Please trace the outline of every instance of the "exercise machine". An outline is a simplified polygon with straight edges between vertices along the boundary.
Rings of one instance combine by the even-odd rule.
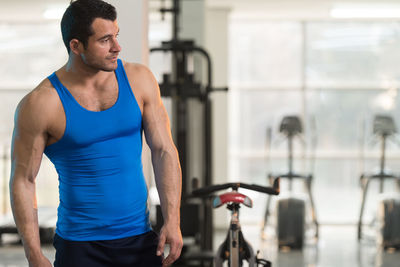
[[[280,197],[277,201],[277,207],[276,211],[277,215],[277,235],[279,248],[288,247],[294,249],[300,249],[303,247],[306,225],[306,201],[301,198],[296,198],[293,194],[293,179],[299,179],[304,181],[309,199],[311,210],[312,222],[315,226],[315,238],[318,238],[318,231],[319,225],[316,216],[315,208],[311,190],[312,182],[313,178],[312,174],[304,175],[293,172],[293,139],[300,136],[303,132],[301,120],[298,116],[285,116],[282,120],[280,125],[279,132],[285,136],[288,141],[288,172],[283,174],[276,175],[268,174],[270,180],[276,177],[287,180],[289,184],[289,193],[287,197]],[[271,197],[268,196],[262,232],[265,230],[270,212]]]
[[[238,188],[243,188],[264,193],[271,195],[279,195],[279,178],[276,178],[272,187],[266,187],[258,185],[241,183],[229,183],[204,187],[193,191],[193,195],[202,197],[207,196],[217,191],[231,188],[233,190],[213,197],[213,208],[217,208],[226,205],[226,208],[231,211],[231,220],[226,239],[222,243],[219,247],[215,255],[214,262],[214,267],[222,267],[224,262],[228,262],[228,267],[238,267],[243,266],[243,262],[247,261],[249,267],[255,267],[260,266],[271,267],[271,262],[258,258],[258,253],[256,256],[250,243],[245,239],[241,229],[239,214],[240,204],[250,208],[252,207],[252,200],[247,196],[238,192]]]
[[[151,48],[150,53],[162,53],[171,55],[171,73],[164,73],[162,79],[159,83],[162,97],[170,99],[172,104],[171,124],[172,135],[178,150],[182,173],[182,199],[181,218],[191,218],[198,223],[187,223],[182,221],[181,227],[184,238],[184,246],[181,259],[200,259],[201,264],[206,265],[208,260],[207,251],[212,251],[213,238],[212,225],[212,206],[210,201],[193,198],[191,194],[192,190],[198,187],[208,186],[212,185],[212,128],[211,117],[212,111],[211,94],[216,91],[227,91],[227,88],[213,88],[212,73],[212,59],[205,49],[195,44],[194,40],[183,40],[178,37],[180,6],[180,0],[173,0],[171,8],[161,8],[160,11],[163,16],[167,13],[173,14],[173,36],[171,40],[162,42],[160,47]],[[197,150],[191,147],[190,139],[191,135],[190,124],[198,121],[203,132],[199,138],[202,143]],[[200,154],[197,164],[203,172],[199,177],[192,177],[191,167],[194,152]],[[195,73],[202,73],[202,70],[206,70],[206,82],[196,81]],[[195,245],[199,246],[200,253],[189,255],[190,247]],[[202,66],[194,65],[194,56],[201,58]],[[200,112],[191,110],[193,103],[201,106]],[[195,244],[187,245],[185,240],[189,238],[195,239]],[[158,207],[157,225],[161,224],[161,213]],[[188,262],[178,262],[174,265],[188,266]],[[193,120],[193,114],[197,116]]]
[[[42,244],[48,244],[52,243],[55,232],[57,217],[57,208],[43,206],[38,208],[38,218],[39,234],[40,240]],[[18,235],[18,232],[13,216],[10,212],[6,215],[0,217],[0,246],[3,242],[4,244],[3,237],[4,234],[11,234]],[[17,240],[21,241],[19,235]]]
[[[395,180],[397,187],[397,192],[400,192],[400,176],[385,171],[386,149],[387,141],[395,135],[397,131],[393,118],[387,115],[375,115],[373,122],[373,133],[381,142],[380,165],[379,172],[372,174],[362,174],[360,177],[360,182],[362,193],[362,198],[359,218],[358,223],[358,240],[360,241],[363,236],[363,217],[367,194],[370,182],[373,180],[379,181],[379,193],[383,196],[379,204],[380,208],[379,210],[380,230],[380,236],[378,236],[378,241],[385,249],[391,247],[400,248],[400,195],[398,194],[394,196],[384,195],[384,182],[390,180]]]

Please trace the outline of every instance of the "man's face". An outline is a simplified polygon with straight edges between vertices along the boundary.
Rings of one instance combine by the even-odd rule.
[[[117,61],[118,55],[121,49],[117,40],[119,29],[116,19],[115,21],[97,18],[92,22],[92,27],[93,35],[89,36],[87,46],[85,50],[80,54],[83,61],[89,66],[96,69],[104,71],[114,71],[117,67]]]

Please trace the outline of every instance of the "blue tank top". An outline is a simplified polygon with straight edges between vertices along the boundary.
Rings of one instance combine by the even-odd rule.
[[[141,234],[150,230],[147,205],[148,192],[144,177],[141,157],[142,151],[142,119],[141,112],[131,88],[121,61],[118,59],[118,68],[114,71],[118,82],[118,98],[115,104],[107,110],[97,112],[88,110],[82,107],[62,84],[54,73],[48,77],[58,94],[64,108],[66,119],[66,127],[63,137],[57,142],[46,147],[44,152],[54,165],[59,177],[59,193],[60,199],[56,232],[62,238],[75,241],[110,240]]]

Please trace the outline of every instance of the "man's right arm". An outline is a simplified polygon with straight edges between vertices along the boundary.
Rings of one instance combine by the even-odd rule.
[[[35,179],[39,170],[43,153],[48,137],[47,131],[48,119],[48,104],[45,102],[47,97],[43,97],[43,90],[37,88],[25,97],[19,104],[16,110],[15,117],[15,122],[12,141],[11,158],[12,161],[10,183],[10,195],[11,205],[15,221],[24,246],[26,256],[29,262],[29,266],[51,266],[51,263],[43,256],[40,245],[37,211]]]

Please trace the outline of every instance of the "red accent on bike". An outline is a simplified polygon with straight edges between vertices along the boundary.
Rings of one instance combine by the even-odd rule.
[[[248,197],[247,196],[237,192],[228,192],[226,193],[225,193],[215,197],[213,201],[213,207],[216,208],[217,208],[227,203],[236,203],[243,204],[246,206],[251,208],[252,206],[252,200]]]

